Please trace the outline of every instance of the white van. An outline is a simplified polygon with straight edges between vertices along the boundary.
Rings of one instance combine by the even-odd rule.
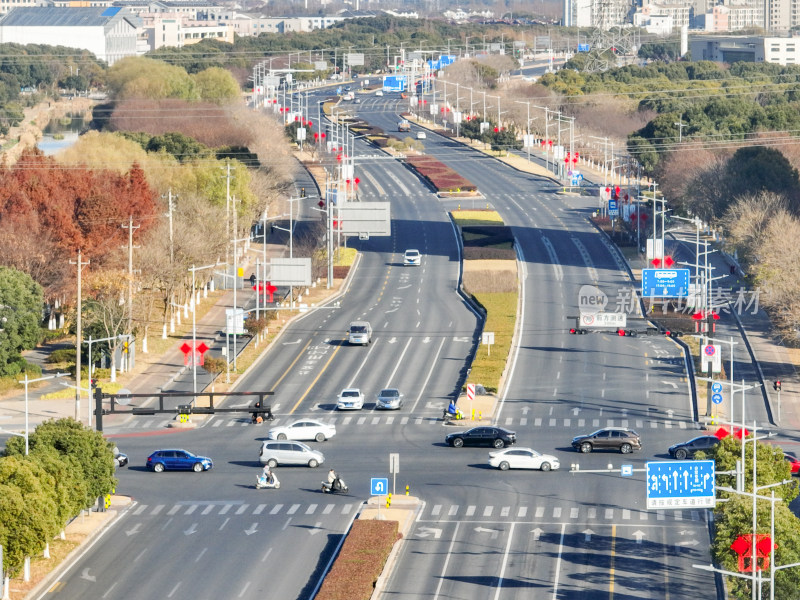
[[[365,321],[355,321],[350,324],[348,331],[348,340],[351,345],[359,344],[364,345],[368,345],[371,343],[372,329],[370,323]]]

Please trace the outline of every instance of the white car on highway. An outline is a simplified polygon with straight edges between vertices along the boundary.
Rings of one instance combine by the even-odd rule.
[[[338,410],[359,410],[363,408],[364,400],[364,394],[356,388],[343,389],[338,398],[337,407]]]
[[[421,266],[421,256],[420,252],[416,249],[407,249],[404,254],[404,260],[403,262],[404,266]]]
[[[316,420],[308,419],[300,419],[286,425],[274,427],[269,430],[266,437],[271,440],[313,440],[318,442],[322,442],[336,435],[336,430],[335,425],[324,423]]]
[[[520,447],[511,447],[490,453],[488,464],[493,467],[503,470],[514,469],[536,469],[544,471],[548,471],[558,469],[560,465],[559,459],[552,455],[542,454],[530,448]]]

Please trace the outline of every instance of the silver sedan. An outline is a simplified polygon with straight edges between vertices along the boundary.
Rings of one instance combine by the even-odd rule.
[[[382,389],[376,400],[376,409],[397,410],[401,408],[403,404],[403,395],[395,388]]]

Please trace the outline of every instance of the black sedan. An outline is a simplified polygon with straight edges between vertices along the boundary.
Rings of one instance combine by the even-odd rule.
[[[463,446],[488,446],[496,448],[501,448],[512,445],[516,443],[516,433],[499,427],[491,427],[483,426],[481,427],[475,427],[462,432],[455,432],[446,436],[445,441],[449,446],[459,448]]]
[[[696,452],[700,451],[707,452],[716,446],[720,440],[715,436],[699,436],[688,441],[671,446],[668,450],[670,457],[680,460],[684,460],[688,458],[693,458]]]

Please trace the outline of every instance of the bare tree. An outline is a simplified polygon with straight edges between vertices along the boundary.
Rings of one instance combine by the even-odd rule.
[[[722,220],[722,224],[726,235],[726,245],[731,249],[735,249],[741,261],[749,268],[755,268],[760,261],[759,252],[764,245],[770,221],[777,216],[788,212],[786,199],[781,195],[771,192],[761,192],[757,194],[740,197],[730,208]]]

